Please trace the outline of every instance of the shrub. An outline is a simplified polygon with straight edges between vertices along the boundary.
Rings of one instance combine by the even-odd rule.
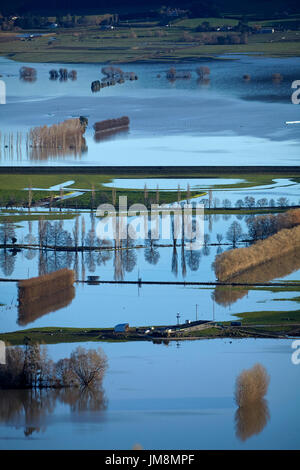
[[[265,368],[261,364],[257,363],[251,369],[243,370],[237,378],[236,382],[235,395],[235,401],[239,407],[244,407],[257,401],[263,399],[267,392],[268,387],[270,380],[270,378]]]

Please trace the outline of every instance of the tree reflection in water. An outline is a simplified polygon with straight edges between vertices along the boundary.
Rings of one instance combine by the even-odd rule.
[[[262,432],[270,418],[270,415],[267,401],[263,399],[243,407],[239,407],[236,411],[235,415],[235,419],[236,435],[241,441],[245,441],[252,436],[260,434]]]
[[[107,400],[102,386],[98,387],[72,388],[59,389],[25,390],[0,390],[0,423],[3,423],[24,428],[24,434],[27,438],[34,433],[45,432],[50,416],[54,414],[57,404],[61,403],[69,406],[70,413],[76,415],[80,413],[93,412],[103,413],[107,407]]]
[[[294,250],[294,251],[283,256],[274,259],[248,270],[238,276],[232,277],[229,282],[245,284],[250,283],[267,283],[274,279],[278,279],[283,278],[300,269],[300,250]],[[248,290],[246,287],[220,286],[216,286],[213,295],[214,300],[220,305],[225,306],[231,305],[248,294]]]

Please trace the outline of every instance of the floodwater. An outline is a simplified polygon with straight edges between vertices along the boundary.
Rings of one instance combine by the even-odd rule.
[[[188,320],[203,320],[228,321],[237,320],[236,314],[246,312],[254,312],[277,311],[291,312],[297,310],[299,306],[297,296],[299,291],[277,291],[227,287],[221,290],[210,287],[175,285],[128,285],[102,285],[76,284],[74,291],[62,291],[62,296],[58,295],[53,300],[37,304],[33,303],[23,308],[18,306],[18,290],[15,283],[5,283],[2,287],[0,313],[1,331],[6,332],[38,327],[55,327],[106,328],[113,327],[119,323],[128,323],[132,326],[165,325],[175,325],[177,320],[176,314],[180,313],[180,321],[184,322]]]
[[[108,368],[103,381],[103,389],[97,394],[88,396],[75,391],[21,392],[1,391],[0,426],[0,449],[132,449],[136,443],[146,449],[299,449],[299,424],[300,412],[298,394],[300,383],[299,366],[292,364],[291,357],[293,351],[291,340],[221,340],[217,339],[164,344],[140,343],[100,343],[108,359]],[[235,381],[242,370],[252,367],[256,363],[260,363],[271,377],[265,398],[245,409],[238,408],[234,400]],[[77,344],[49,345],[49,354],[55,360],[68,356]],[[94,348],[99,345],[79,343],[84,347]]]
[[[12,331],[29,327],[61,326],[66,327],[110,327],[121,322],[128,322],[133,326],[174,324],[178,311],[182,319],[225,320],[236,319],[233,315],[244,312],[291,311],[298,309],[297,291],[254,289],[246,287],[183,285],[190,282],[216,282],[213,264],[217,255],[233,247],[225,237],[232,222],[238,222],[242,228],[243,236],[247,240],[247,216],[231,214],[206,214],[203,221],[206,243],[198,250],[189,250],[188,245],[179,239],[174,247],[171,232],[168,239],[148,240],[124,241],[122,249],[114,249],[114,243],[99,251],[94,250],[77,253],[68,251],[42,250],[38,249],[38,220],[24,221],[20,212],[9,212],[10,216],[18,214],[21,219],[15,223],[15,235],[19,243],[37,244],[35,249],[14,249],[0,250],[0,272],[3,277],[14,280],[30,278],[64,268],[74,269],[77,282],[74,288],[44,302],[22,308],[18,306],[18,291],[16,282],[1,283],[0,312],[1,331]],[[299,280],[300,266],[300,253],[292,253],[282,259],[278,258],[257,268],[250,273],[234,280],[243,283],[264,283],[278,281],[292,282]],[[52,211],[50,216],[57,216],[50,223],[58,228],[60,234],[72,234],[75,226],[76,211]],[[96,230],[99,219],[87,211],[81,211],[79,227],[81,231],[81,220],[85,221],[86,243],[89,247],[89,233]],[[98,276],[100,281],[129,281],[135,284],[92,284],[88,282],[90,276]],[[152,284],[138,284],[139,278],[142,282],[171,283],[166,285]],[[33,211],[30,215],[43,214],[47,218],[48,211]],[[247,242],[240,241],[238,246],[246,246]],[[68,215],[71,219],[62,219]],[[223,240],[217,240],[222,234]]]
[[[236,56],[209,63],[211,71],[209,83],[197,82],[196,65],[176,65],[176,69],[190,69],[193,73],[191,80],[180,80],[170,83],[165,77],[170,65],[154,64],[135,64],[121,66],[126,71],[134,71],[138,74],[139,80],[102,89],[99,93],[92,93],[90,86],[92,81],[101,79],[101,64],[73,64],[67,69],[77,69],[77,80],[64,82],[49,80],[49,70],[65,67],[61,64],[21,64],[33,66],[37,71],[37,81],[25,82],[19,79],[20,64],[4,58],[0,58],[0,71],[7,90],[6,105],[0,108],[2,138],[0,165],[7,165],[125,165],[129,166],[144,165],[214,165],[295,165],[299,162],[299,125],[287,125],[286,121],[294,121],[299,119],[297,106],[291,104],[292,82],[300,77],[300,58],[283,59],[240,56]],[[83,153],[61,155],[41,155],[26,149],[26,134],[31,127],[56,123],[80,115],[88,116],[89,126],[85,134],[86,148]],[[130,119],[130,130],[97,142],[94,138],[93,124],[98,121],[128,115]],[[23,137],[18,149],[5,146],[4,135],[11,133],[16,137],[18,131]],[[284,80],[277,82],[272,81],[272,73],[281,73]],[[251,80],[246,82],[242,78],[245,73],[251,74]]]
[[[298,108],[291,103],[291,83],[300,77],[300,58],[276,59],[234,55],[234,59],[210,62],[210,82],[198,82],[195,73],[196,65],[175,65],[179,69],[191,69],[194,77],[188,81],[167,82],[164,74],[171,65],[123,65],[123,70],[137,72],[139,80],[103,89],[98,93],[91,93],[90,83],[100,78],[101,65],[74,64],[66,68],[77,70],[77,81],[49,81],[49,69],[60,69],[61,64],[33,64],[37,71],[37,80],[29,83],[19,80],[19,69],[23,64],[0,58],[0,72],[7,88],[6,105],[0,107],[1,136],[0,147],[0,165],[144,165],[297,165],[299,161],[299,126],[286,125],[286,121],[298,120]],[[108,357],[108,369],[98,396],[86,395],[70,390],[34,392],[26,391],[0,391],[0,449],[131,449],[136,443],[147,449],[299,449],[299,369],[291,362],[292,340],[216,339],[210,340],[153,343],[149,342],[99,343]],[[18,287],[15,281],[1,283],[0,302],[1,333],[34,327],[64,327],[103,328],[126,322],[133,326],[175,324],[178,312],[181,320],[233,320],[240,312],[291,311],[299,309],[298,291],[260,288],[182,285],[95,284],[80,282],[55,297],[24,308],[18,305]],[[241,224],[243,234],[247,234],[247,215],[215,214],[204,216],[204,233],[209,236],[201,250],[191,252],[180,245],[172,247],[172,238],[140,247],[131,245],[127,249],[79,253],[44,250],[0,250],[0,277],[23,279],[66,267],[74,269],[79,282],[93,275],[108,281],[214,282],[215,278],[213,265],[216,255],[231,248],[225,234],[234,220]],[[196,178],[131,179],[117,177],[107,182],[107,187],[147,189],[173,190],[190,188],[200,192],[213,189],[213,206],[219,207],[226,197],[233,207],[237,200],[249,196],[271,199],[286,197],[290,204],[299,204],[299,179],[277,178],[262,186],[255,182],[247,188],[240,178]],[[86,149],[81,153],[39,154],[26,146],[26,134],[33,126],[48,125],[81,115],[89,117],[89,124],[85,137]],[[244,410],[238,408],[234,400],[235,380],[243,370],[258,362],[265,367],[271,379],[265,399]],[[298,253],[267,264],[253,274],[252,282],[299,281],[300,260]],[[95,140],[92,127],[95,121],[124,116],[130,116],[130,131]],[[36,243],[38,238],[38,221],[23,221],[21,215],[14,228],[18,243]],[[51,212],[56,216],[60,232],[73,233],[76,211]],[[50,356],[55,360],[68,356],[77,344],[49,345]],[[79,213],[84,222],[87,236],[98,221],[86,210]],[[77,194],[91,189],[78,187],[66,177],[66,192],[74,188]],[[272,73],[282,73],[283,80],[276,83],[271,79]],[[47,217],[48,211],[41,208],[30,213]],[[252,76],[247,83],[241,77],[246,73]],[[81,343],[84,347],[95,348],[95,343]],[[1,211],[1,215],[13,216],[18,213]],[[207,195],[195,199],[200,203]],[[49,188],[59,190],[60,184]],[[61,214],[71,218],[62,219]]]

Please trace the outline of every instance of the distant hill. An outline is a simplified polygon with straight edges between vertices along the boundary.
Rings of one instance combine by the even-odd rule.
[[[136,14],[158,9],[163,5],[171,7],[179,7],[183,9],[190,9],[194,16],[216,16],[231,15],[235,16],[240,15],[250,15],[271,18],[277,15],[300,14],[300,4],[299,0],[193,0],[111,0],[73,0],[46,0],[46,2],[41,2],[41,0],[0,0],[0,12],[4,15],[31,13],[43,15],[53,15],[70,13],[73,14],[90,14],[108,12],[115,12]]]

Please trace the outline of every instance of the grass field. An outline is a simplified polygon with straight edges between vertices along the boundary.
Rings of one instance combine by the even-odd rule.
[[[296,323],[300,323],[300,310],[293,311],[274,311],[252,312],[246,312],[233,315],[242,320],[243,324],[262,324],[260,325],[269,324],[280,324]]]
[[[243,314],[235,315],[242,319],[242,323],[246,328],[240,328],[230,327],[230,322],[218,322],[218,327],[209,326],[205,329],[188,332],[183,332],[178,339],[199,338],[238,337],[254,337],[262,335],[284,335],[295,332],[295,327],[291,326],[294,323],[299,324],[300,320],[300,311],[294,311],[292,312],[248,312]],[[49,327],[35,328],[0,334],[0,340],[4,341],[8,344],[15,345],[24,344],[25,340],[47,344],[52,344],[72,342],[101,341],[126,341],[147,340],[147,338],[135,336],[135,328],[130,328],[130,335],[119,338],[113,334],[113,328],[71,328]],[[161,337],[154,340],[168,340],[168,338]],[[299,327],[296,328],[299,336]]]
[[[209,21],[212,26],[227,25],[235,26],[237,19],[207,18],[195,18],[176,21],[169,27],[158,26],[156,22],[149,22],[134,29],[134,24],[125,27],[121,26],[112,31],[104,31],[95,26],[79,27],[68,29],[60,28],[43,37],[36,38],[31,41],[21,41],[9,32],[0,32],[0,56],[6,56],[14,60],[25,62],[37,62],[86,63],[100,63],[159,62],[194,61],[203,58],[211,58],[228,53],[262,53],[266,55],[283,57],[300,55],[300,32],[296,30],[271,34],[254,34],[249,36],[248,44],[218,45],[207,45],[201,44],[201,33],[196,33],[196,27],[204,21]],[[269,26],[272,22],[264,21],[254,23]],[[49,36],[56,36],[56,41],[49,42]],[[189,33],[189,39],[183,37],[185,33]],[[48,32],[46,29],[34,32]],[[291,22],[291,27],[296,28],[295,24]]]
[[[92,195],[92,187],[95,191],[94,206],[107,202],[112,204],[112,189],[104,184],[111,183],[115,177],[127,178],[144,178],[147,185],[147,178],[155,176],[158,186],[160,178],[166,178],[165,174],[142,173],[133,175],[124,173],[117,175],[98,173],[56,173],[49,170],[49,174],[32,174],[22,173],[14,174],[0,173],[0,205],[12,207],[19,205],[26,205],[28,201],[28,191],[23,188],[40,188],[40,190],[32,190],[33,204],[38,204],[42,200],[51,196],[59,196],[60,190],[47,191],[43,190],[53,186],[62,184],[67,181],[75,181],[65,189],[64,194],[71,193],[73,189],[85,190],[84,194],[63,201],[63,207],[67,208],[84,209],[91,207]],[[279,173],[273,174],[255,173],[253,174],[226,174],[225,178],[232,178],[242,180],[235,184],[226,184],[226,181],[221,181],[220,185],[214,184],[211,189],[244,189],[264,185],[272,184],[274,178],[280,177]],[[117,196],[127,196],[129,204],[145,202],[144,190],[116,188]],[[175,183],[173,192],[160,190],[160,204],[173,202],[177,201],[177,188]],[[199,173],[195,171],[190,174],[192,185],[192,178],[203,177],[219,177],[223,180],[225,175],[218,173]],[[279,209],[261,208],[241,209],[241,213],[270,213]],[[156,203],[156,190],[148,190],[147,204]],[[283,174],[285,178],[289,177],[297,183],[300,179],[299,175],[292,172]],[[195,191],[191,191],[191,197],[205,196],[206,192]],[[181,200],[186,199],[186,188],[181,188]],[[53,200],[53,206],[60,205],[59,201]],[[224,211],[216,209],[212,212],[224,213]],[[183,176],[189,178],[188,174]]]

